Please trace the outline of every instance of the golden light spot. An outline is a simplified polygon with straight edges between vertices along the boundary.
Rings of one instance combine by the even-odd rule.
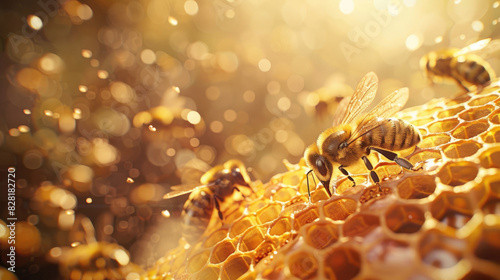
[[[439,43],[443,41],[443,37],[441,36],[437,36],[439,37],[436,37],[434,41],[436,42],[434,43]]]
[[[187,119],[190,123],[195,125],[200,123],[201,119],[201,115],[196,111],[190,111],[187,115]]]
[[[19,127],[18,125],[18,130],[22,133],[26,133],[30,131],[30,128],[28,126],[24,125],[20,125]]]
[[[206,145],[202,146],[200,146],[200,147],[196,153],[199,158],[204,161],[208,163],[211,163],[215,158],[216,152],[214,148],[210,146]]]
[[[268,72],[271,68],[271,62],[267,59],[264,58],[264,59],[259,60],[258,64],[258,68],[263,72]]]
[[[215,133],[219,133],[222,132],[224,126],[223,126],[222,122],[215,120],[217,121],[212,121],[210,124],[210,130]]]
[[[198,138],[191,138],[189,141],[190,145],[195,148],[199,146],[200,144],[200,142]]]
[[[37,149],[33,149],[26,152],[23,157],[23,163],[26,168],[33,170],[40,168],[43,163],[43,157],[42,153],[38,150]]]
[[[284,130],[277,130],[275,134],[275,138],[278,143],[283,143],[287,141],[288,137],[288,132]]]
[[[155,129],[157,128],[152,125],[149,125],[148,128],[150,131],[155,132],[156,132],[157,129]]]
[[[187,51],[188,56],[196,60],[201,60],[207,57],[208,51],[208,45],[205,43],[200,41],[196,41],[188,46]]]
[[[270,95],[275,95],[279,94],[281,90],[281,86],[279,82],[277,81],[270,81],[267,85],[267,90]]]
[[[49,254],[52,258],[59,258],[62,254],[62,249],[59,247],[54,247],[50,249]]]
[[[353,12],[354,8],[354,1],[352,0],[341,0],[339,3],[339,7],[340,11],[344,14],[350,14]]]
[[[237,114],[234,110],[230,109],[229,109],[224,111],[224,119],[229,122],[231,122],[235,121],[237,117]]]
[[[500,1],[495,1],[493,4],[493,8],[498,8],[500,5]]]
[[[105,142],[95,143],[93,150],[93,155],[97,164],[107,166],[112,164],[117,161],[118,157],[118,153],[117,149],[113,146]]]
[[[118,249],[114,251],[112,255],[117,262],[121,265],[123,266],[127,265],[130,261],[130,259],[128,255],[124,250]]]
[[[27,22],[30,27],[35,30],[39,30],[43,27],[43,23],[41,19],[38,16],[34,15],[29,15],[27,18]]]
[[[100,64],[99,60],[95,59],[91,59],[89,64],[93,67],[98,67]]]
[[[108,72],[105,70],[98,70],[97,72],[97,76],[101,79],[107,79],[109,76]]]
[[[39,71],[35,69],[31,68],[27,67],[29,68],[24,68],[19,71],[16,76],[17,82],[23,87],[33,92],[38,92],[45,87],[47,87],[48,83],[46,76],[44,75]]]
[[[113,82],[110,87],[110,90],[112,95],[114,99],[121,103],[127,103],[131,102],[134,98],[135,97],[135,93],[133,89],[128,85],[122,82]]]
[[[233,72],[237,70],[239,63],[239,61],[237,55],[232,52],[224,52],[217,55],[217,62],[220,68],[226,72]]]
[[[111,225],[105,225],[103,228],[103,232],[107,235],[111,235],[114,231],[114,227]]]
[[[94,201],[93,200],[91,197],[87,197],[86,199],[86,203],[89,204],[90,204]]]
[[[235,17],[236,13],[235,13],[234,9],[227,9],[224,14],[227,18],[231,19]]]
[[[126,182],[129,183],[134,183],[134,180],[132,178],[128,177],[127,176]]]
[[[93,12],[91,8],[87,5],[86,4],[82,4],[80,5],[79,5],[76,11],[76,13],[80,19],[84,20],[88,20],[92,18],[93,14]]]
[[[134,127],[142,127],[144,123],[145,124],[150,123],[152,120],[152,116],[149,112],[145,111],[144,111],[136,114],[133,119],[133,123]]]
[[[131,272],[126,275],[125,280],[136,280],[141,279],[141,275],[135,272]]]
[[[250,103],[254,102],[255,98],[255,92],[251,91],[252,90],[248,90],[243,93],[243,98],[245,102]]]
[[[163,124],[167,125],[171,123],[173,121],[174,117],[172,110],[167,107],[163,106],[158,106],[151,109],[150,110],[151,115],[153,119],[158,120],[160,120]],[[187,114],[187,113],[188,112],[184,113]]]
[[[88,87],[84,85],[79,85],[78,88],[80,92],[84,93],[88,91]]]
[[[172,88],[176,93],[180,93],[180,88],[176,86],[173,86]]]
[[[62,132],[72,132],[75,130],[76,126],[75,119],[73,116],[73,114],[63,114],[59,119],[59,128],[61,131]]]
[[[41,236],[39,231],[36,226],[30,224],[24,221],[16,222],[15,232],[16,231],[15,239],[16,255],[31,256],[37,254],[40,249],[41,245]]]
[[[31,114],[31,110],[29,109],[24,109],[23,112],[24,114],[29,115]]]
[[[65,230],[66,230],[72,227],[75,221],[75,212],[72,210],[68,210],[66,211],[62,211],[59,213],[58,220],[58,225],[60,229]]]
[[[79,246],[81,243],[79,242],[74,242],[69,245],[74,248],[75,247]]]
[[[291,102],[289,98],[287,97],[282,97],[278,100],[277,104],[278,108],[282,111],[287,111],[291,106]]]
[[[39,63],[39,69],[46,74],[54,74],[59,73],[62,71],[64,63],[62,59],[57,55],[52,53],[47,53],[40,58]]]
[[[320,100],[319,96],[316,92],[312,92],[308,94],[306,98],[306,103],[307,105],[312,107],[316,106],[319,102]]]
[[[178,21],[175,17],[169,16],[168,18],[168,22],[173,26],[177,26],[178,25]]]
[[[73,112],[73,118],[76,119],[81,119],[82,115],[81,117],[82,112],[80,108],[75,108]]]
[[[68,174],[70,179],[76,182],[83,183],[89,183],[92,181],[94,174],[93,170],[89,166],[83,165],[72,165],[68,170]]]
[[[165,218],[170,218],[171,215],[169,211],[168,210],[164,210],[163,209],[162,214]]]
[[[166,154],[171,157],[175,155],[176,154],[176,150],[173,148],[169,148],[166,150]]]
[[[27,222],[32,225],[37,225],[39,223],[40,219],[38,215],[36,215],[32,214],[27,217]]]
[[[9,131],[9,135],[13,137],[16,137],[20,135],[21,134],[19,130],[16,128],[11,128]]]
[[[154,63],[155,62],[157,58],[155,53],[152,50],[148,49],[144,49],[141,53],[140,55],[141,59],[142,62],[149,65]]]
[[[86,49],[82,49],[81,53],[82,57],[87,58],[91,58],[93,54],[91,50]]]
[[[211,86],[206,89],[205,94],[207,98],[208,99],[212,101],[216,101],[220,96],[220,90],[219,88],[214,86]]]
[[[415,34],[412,34],[408,36],[405,43],[408,50],[412,51],[416,50],[422,45],[422,41],[419,36]]]
[[[199,9],[197,2],[192,0],[187,0],[184,4],[184,9],[187,14],[193,16],[197,14]]]
[[[477,20],[472,22],[471,26],[474,31],[479,32],[483,31],[484,27],[484,25],[481,21]]]

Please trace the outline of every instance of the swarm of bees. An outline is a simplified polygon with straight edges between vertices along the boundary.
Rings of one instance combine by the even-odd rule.
[[[500,49],[500,40],[492,40],[488,38],[476,42],[461,49],[455,48],[449,48],[431,52],[421,58],[420,63],[421,68],[431,82],[440,82],[444,79],[453,80],[462,88],[468,92],[474,86],[478,88],[482,88],[490,84],[496,77],[492,67],[482,57],[486,58]]]
[[[235,190],[239,192],[244,196],[238,187],[244,187],[253,192],[250,184],[251,180],[246,168],[242,162],[238,160],[230,160],[222,165],[215,166],[202,175],[200,179],[201,184],[193,185],[186,184],[172,187],[172,191],[166,194],[163,198],[167,199],[189,193],[191,193],[183,208],[181,215],[183,221],[182,226],[182,235],[191,244],[198,240],[205,231],[210,222],[215,207],[221,222],[224,218],[221,209],[221,204],[232,195]]]
[[[393,92],[367,113],[362,114],[365,109],[373,102],[378,86],[378,77],[371,71],[360,82],[352,96],[342,100],[334,117],[333,127],[329,128],[320,134],[317,141],[307,148],[304,155],[307,166],[311,169],[308,174],[313,172],[321,182],[327,192],[331,197],[330,183],[334,170],[334,165],[338,165],[338,169],[355,185],[355,181],[345,168],[362,159],[366,167],[370,172],[371,179],[379,186],[380,179],[369,160],[366,156],[373,150],[381,154],[390,160],[407,169],[414,170],[414,166],[407,160],[398,156],[394,151],[400,151],[414,147],[420,142],[421,138],[418,131],[415,127],[403,120],[390,117],[401,109],[408,100],[408,88],[403,88]]]

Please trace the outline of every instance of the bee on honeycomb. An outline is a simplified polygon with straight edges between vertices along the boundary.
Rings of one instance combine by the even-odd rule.
[[[142,276],[146,279],[375,279],[381,276],[397,279],[423,278],[428,279],[497,279],[500,274],[500,134],[500,86],[494,81],[480,92],[472,91],[456,97],[433,100],[425,104],[398,112],[395,117],[407,121],[417,128],[422,138],[418,150],[406,158],[414,165],[421,164],[423,169],[416,171],[404,171],[396,164],[376,155],[374,170],[380,177],[380,185],[385,190],[382,195],[367,175],[352,175],[357,183],[355,188],[346,176],[336,182],[337,193],[330,198],[324,187],[312,188],[310,204],[304,175],[308,169],[303,161],[296,164],[287,163],[288,171],[274,176],[268,183],[257,186],[245,209],[230,209],[223,213],[226,218],[224,225],[207,228],[206,235],[193,245],[182,242]]]

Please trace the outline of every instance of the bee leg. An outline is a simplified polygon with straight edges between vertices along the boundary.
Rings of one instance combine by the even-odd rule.
[[[414,171],[414,166],[407,160],[403,158],[399,157],[398,157],[396,153],[378,148],[372,147],[368,148],[371,150],[373,150],[381,154],[388,159],[395,162],[400,166],[406,169]]]
[[[218,212],[218,217],[219,215],[220,220],[223,220],[223,215],[220,209],[220,206],[219,201],[221,200],[220,197],[214,194],[213,197],[214,197],[214,201],[215,207]]]
[[[382,192],[382,189],[379,183],[380,181],[378,174],[373,170],[373,167],[371,163],[367,157],[365,156],[363,156],[362,159],[365,165],[370,172],[370,177],[372,178],[373,182],[375,182],[379,188],[379,191]]]
[[[469,88],[468,88],[463,84],[461,80],[456,78],[457,79],[455,79],[458,85],[459,86],[465,90],[466,92],[470,92]]]
[[[353,186],[352,187],[356,186],[356,184],[355,180],[351,177],[349,173],[344,167],[345,166],[340,165],[338,169],[345,175],[347,176],[349,180],[353,183]]]
[[[242,196],[246,201],[247,198],[241,191],[237,186],[233,186],[233,193],[235,189],[237,191],[242,195]]]

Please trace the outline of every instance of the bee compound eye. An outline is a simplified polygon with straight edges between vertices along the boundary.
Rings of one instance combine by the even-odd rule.
[[[326,177],[328,172],[327,166],[324,158],[321,157],[316,160],[316,166],[318,171],[321,176]]]

